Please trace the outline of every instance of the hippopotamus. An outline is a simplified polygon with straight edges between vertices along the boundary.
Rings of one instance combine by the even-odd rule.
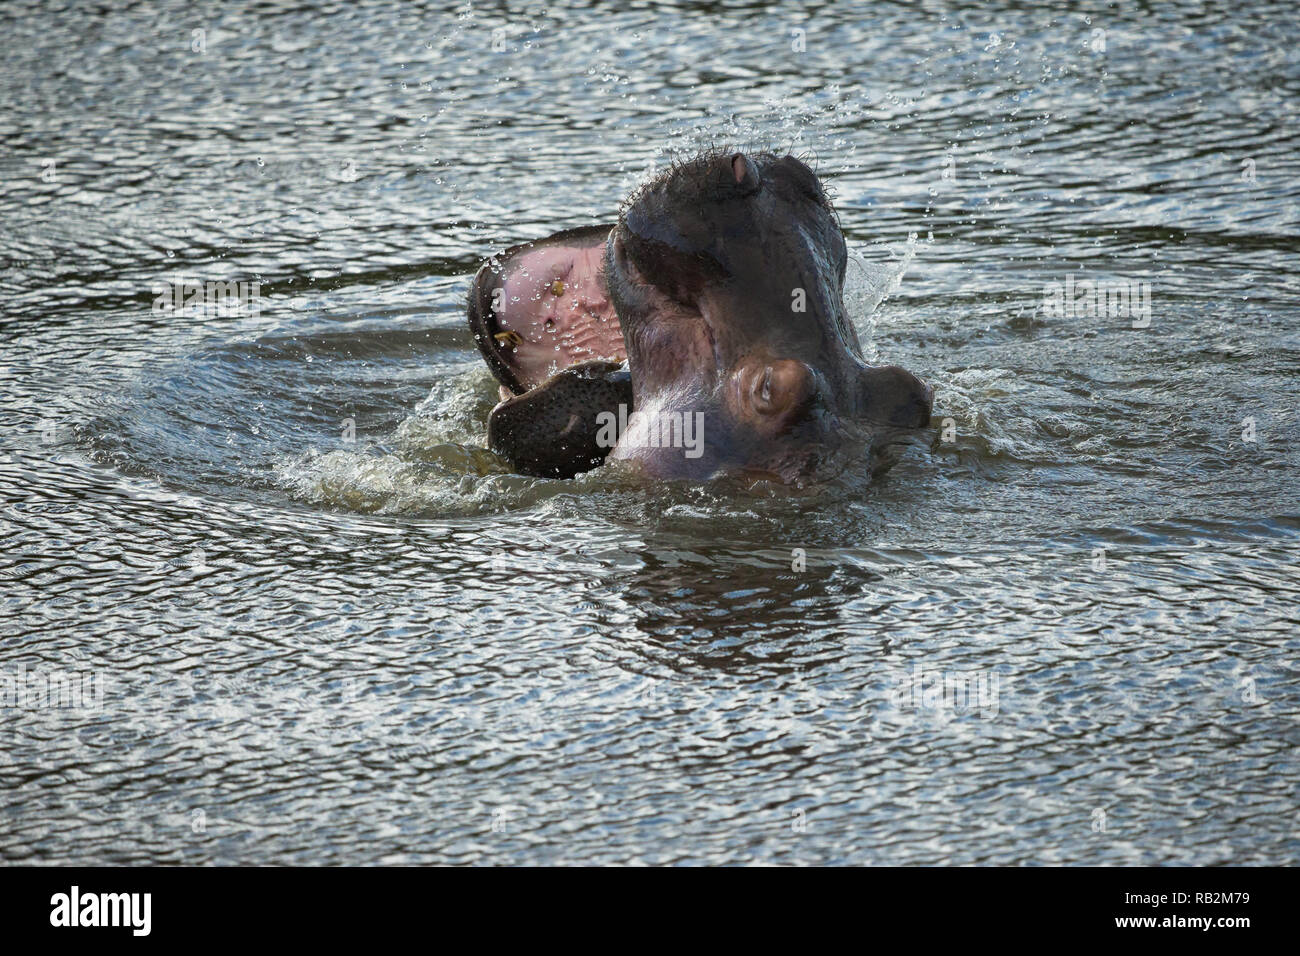
[[[816,173],[794,156],[715,150],[679,163],[638,189],[622,206],[616,222],[571,229],[513,247],[483,263],[473,280],[468,299],[468,323],[483,357],[499,383],[502,401],[490,412],[488,445],[522,474],[567,479],[611,460],[624,460],[654,478],[698,480],[732,476],[802,486],[834,476],[857,460],[875,476],[894,464],[907,436],[930,424],[933,389],[900,366],[868,366],[843,299],[848,254],[836,214]]]

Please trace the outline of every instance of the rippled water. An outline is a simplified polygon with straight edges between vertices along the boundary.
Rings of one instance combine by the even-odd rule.
[[[1296,863],[1298,853],[1298,318],[1297,19],[1269,4],[1169,5],[1061,13],[1031,5],[813,6],[803,13],[743,2],[653,10],[638,4],[449,7],[437,13],[366,2],[200,10],[183,3],[9,4],[0,5],[0,438],[0,692],[0,860],[68,862],[415,862]],[[860,260],[849,291],[872,353],[936,384],[935,430],[875,486],[853,474],[814,495],[648,484],[610,467],[566,483],[516,477],[482,446],[495,388],[463,325],[463,295],[479,259],[508,244],[605,218],[655,164],[718,142],[789,149],[817,163]],[[154,311],[155,286],[175,277],[260,282],[260,312]],[[1049,309],[1046,290],[1078,280],[1147,284],[1148,318]],[[15,692],[57,670],[99,689],[71,708]]]

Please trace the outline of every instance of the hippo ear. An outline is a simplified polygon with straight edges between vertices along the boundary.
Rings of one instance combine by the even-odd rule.
[[[536,387],[496,405],[489,417],[488,446],[522,473],[539,477],[566,478],[599,467],[617,442],[619,419],[625,422],[631,413],[633,396],[630,375],[625,365],[600,360],[574,365],[554,375]]]
[[[933,388],[909,372],[897,366],[862,367],[859,374],[859,391],[861,415],[872,424],[889,428],[914,429],[928,426],[932,412]]]

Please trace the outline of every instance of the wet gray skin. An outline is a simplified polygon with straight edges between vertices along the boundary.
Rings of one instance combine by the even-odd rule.
[[[790,483],[833,476],[868,445],[871,469],[879,472],[894,462],[897,439],[929,423],[933,390],[900,367],[868,367],[842,300],[848,249],[817,175],[793,156],[714,153],[677,167],[642,189],[627,206],[607,241],[606,270],[610,295],[622,324],[634,394],[646,422],[702,414],[703,440],[698,458],[675,453],[678,449],[646,447],[634,426],[615,449],[614,457],[637,461],[650,473],[667,477],[703,478],[720,474],[773,477]]]
[[[489,444],[524,472],[564,478],[599,465],[606,456],[634,463],[651,476],[699,480],[729,476],[799,485],[828,479],[850,465],[880,474],[896,461],[903,440],[930,422],[933,389],[901,367],[868,367],[842,298],[848,252],[833,209],[816,175],[796,157],[717,151],[677,165],[641,189],[626,203],[615,227],[571,231],[515,248],[482,268],[470,293],[470,323],[484,356],[512,397],[494,410],[489,423]],[[549,359],[557,374],[542,379],[536,370]],[[592,251],[605,233],[603,263]],[[617,327],[622,338],[597,333]]]

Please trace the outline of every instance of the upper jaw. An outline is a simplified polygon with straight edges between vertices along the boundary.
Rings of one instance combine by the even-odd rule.
[[[709,318],[707,297],[692,307],[672,300],[641,272],[625,245],[626,226],[621,222],[611,230],[606,243],[605,274],[609,296],[623,331],[627,356],[635,388],[667,389],[673,386],[711,392],[713,384],[724,380],[717,330]]]
[[[625,228],[621,221],[611,229],[606,241],[605,248],[604,269],[607,288],[612,302],[621,322],[626,323],[629,313],[633,310],[629,307],[636,296],[626,272],[621,233]]]

